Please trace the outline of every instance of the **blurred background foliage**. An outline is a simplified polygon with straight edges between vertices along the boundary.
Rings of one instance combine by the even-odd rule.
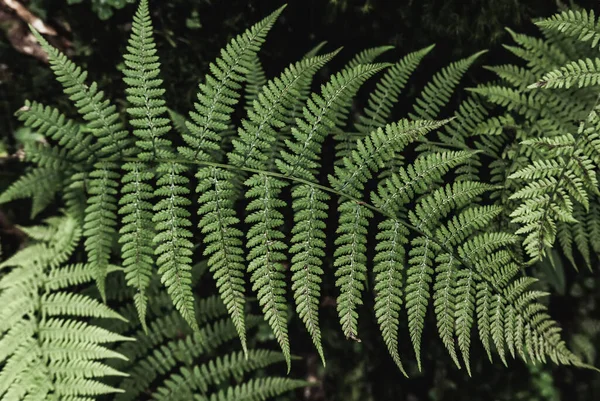
[[[412,84],[418,87],[449,62],[487,48],[484,64],[502,64],[506,55],[500,44],[507,40],[506,25],[518,32],[535,33],[531,18],[550,16],[565,4],[554,0],[289,0],[288,7],[260,55],[268,77],[272,76],[322,40],[326,40],[328,49],[344,46],[343,54],[322,73],[327,75],[363,48],[388,44],[397,48],[387,56],[393,59],[432,43],[437,44],[434,52],[417,72]],[[418,401],[466,400],[583,401],[600,399],[600,374],[565,367],[529,366],[516,362],[507,369],[498,361],[491,365],[482,349],[473,349],[473,378],[454,367],[432,329],[426,333],[423,373],[410,360],[412,348],[409,342],[402,345],[410,378],[403,377],[388,356],[374,320],[361,320],[362,343],[345,341],[339,329],[334,305],[326,297],[323,301],[323,335],[329,363],[325,372],[303,330],[291,328],[294,351],[304,358],[293,369],[319,385],[282,398],[288,400],[335,400],[356,401],[395,400]],[[175,111],[186,112],[195,95],[197,83],[221,47],[231,38],[281,4],[283,0],[153,0],[152,11],[169,104]],[[56,32],[51,41],[88,70],[92,78],[122,107],[124,98],[120,72],[122,53],[134,8],[134,0],[19,0],[20,4]],[[19,174],[18,144],[35,139],[35,133],[20,128],[12,115],[28,98],[57,106],[68,112],[70,107],[40,54],[27,53],[28,36],[25,21],[14,8],[15,1],[0,0],[0,189]],[[600,366],[600,279],[597,272],[578,272],[562,265],[560,255],[554,255],[555,264],[537,266],[536,274],[553,294],[548,301],[553,314],[561,323],[573,349],[592,365]],[[14,209],[0,211],[0,230],[18,246],[19,237],[14,224],[29,224],[27,213],[16,205]],[[466,84],[470,86],[489,76],[480,68],[474,70]],[[583,8],[598,8],[598,0],[578,1]],[[270,337],[266,329],[257,336]]]

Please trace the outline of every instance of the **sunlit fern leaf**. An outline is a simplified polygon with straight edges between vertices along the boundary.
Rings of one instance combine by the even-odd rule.
[[[548,72],[536,82],[532,83],[529,87],[531,89],[541,87],[552,89],[553,88],[569,88],[577,85],[579,88],[598,85],[600,81],[600,59],[590,59],[588,58],[570,62],[559,69]]]
[[[93,399],[97,396],[123,391],[102,382],[103,377],[126,375],[105,364],[104,359],[125,358],[124,356],[107,348],[104,344],[131,340],[131,339],[89,324],[86,317],[111,318],[123,319],[120,315],[94,299],[68,291],[68,287],[93,280],[94,271],[90,266],[75,268],[63,267],[62,262],[69,256],[80,239],[81,233],[76,221],[69,217],[63,217],[49,240],[30,245],[0,265],[3,272],[0,282],[0,301],[2,305],[0,328],[0,399],[5,400],[19,399],[44,400],[52,398],[67,399]],[[64,274],[82,270],[88,271],[86,277],[80,280],[71,280]],[[57,280],[57,276],[66,276]]]
[[[516,233],[525,234],[524,244],[527,252],[531,258],[538,259],[546,255],[546,250],[553,245],[557,235],[557,222],[576,223],[577,219],[573,215],[575,205],[579,204],[589,210],[589,195],[598,193],[598,185],[596,175],[597,166],[587,155],[578,138],[586,135],[590,128],[598,126],[598,118],[595,110],[590,113],[586,122],[582,122],[576,134],[528,140],[524,144],[534,146],[543,151],[547,159],[533,160],[531,164],[512,174],[509,178],[528,181],[525,185],[510,196],[521,203],[511,214],[512,221],[521,225]],[[561,242],[566,243],[563,236]]]
[[[567,10],[548,18],[536,22],[537,25],[543,28],[558,31],[565,35],[574,37],[583,42],[591,42],[590,47],[597,47],[600,40],[600,22],[597,21],[593,10]]]

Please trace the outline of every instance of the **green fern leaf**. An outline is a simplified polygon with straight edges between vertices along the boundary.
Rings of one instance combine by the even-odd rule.
[[[88,399],[92,397],[123,391],[99,381],[105,376],[123,376],[124,374],[106,365],[103,360],[125,357],[101,345],[102,344],[132,340],[85,322],[87,316],[123,319],[120,315],[94,299],[79,294],[62,291],[54,292],[53,277],[66,273],[60,265],[72,252],[80,237],[79,228],[74,220],[66,216],[59,221],[54,234],[49,241],[31,245],[19,252],[27,257],[17,255],[2,264],[3,269],[10,268],[10,272],[0,277],[0,300],[2,304],[0,331],[0,398],[7,400],[22,398],[40,400],[53,398],[62,399]],[[62,282],[60,286],[65,287],[73,282]]]

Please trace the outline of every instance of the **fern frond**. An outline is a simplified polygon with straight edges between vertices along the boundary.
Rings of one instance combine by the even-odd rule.
[[[19,120],[23,122],[24,126],[32,128],[40,135],[44,135],[53,140],[63,149],[65,149],[70,158],[72,158],[79,162],[84,160],[93,161],[95,157],[94,152],[96,144],[93,143],[93,136],[84,134],[76,122],[67,118],[56,109],[36,102],[25,101],[24,106],[19,109],[15,114]]]
[[[529,88],[535,88],[539,87],[550,88],[569,88],[576,85],[580,88],[597,85],[600,81],[600,59],[593,60],[589,58],[571,62],[562,67],[558,70],[554,70],[547,73],[537,82],[530,85]]]
[[[92,399],[91,397],[123,391],[99,381],[104,376],[120,376],[124,374],[104,364],[103,359],[124,358],[122,355],[100,345],[131,340],[85,322],[85,318],[91,316],[111,318],[122,318],[118,314],[96,300],[77,294],[63,291],[54,293],[54,286],[50,284],[53,276],[64,274],[61,264],[65,257],[61,255],[66,251],[69,257],[72,250],[55,241],[61,237],[54,237],[48,242],[32,245],[22,251],[27,253],[27,258],[13,258],[3,264],[3,268],[11,267],[11,272],[0,277],[0,297],[3,307],[0,314],[3,318],[0,327],[0,397],[4,400],[25,398],[42,400],[51,398],[70,399]],[[71,238],[79,238],[79,229],[75,221],[65,216],[61,221],[56,233]],[[28,277],[26,281],[14,281],[15,275]]]
[[[521,225],[517,233],[526,235],[524,242],[525,249],[531,258],[536,259],[543,257],[547,248],[551,247],[556,239],[558,222],[573,223],[577,221],[573,215],[574,203],[580,203],[585,209],[589,208],[589,194],[598,193],[595,163],[587,157],[580,145],[579,137],[584,137],[589,130],[594,130],[598,123],[596,111],[592,111],[586,122],[581,123],[576,135],[565,135],[552,138],[526,141],[528,145],[536,145],[544,150],[548,160],[534,160],[531,164],[512,174],[509,178],[529,181],[528,183],[511,195],[511,199],[518,199],[522,203],[511,213],[512,221]]]
[[[48,56],[51,67],[64,90],[76,107],[78,111],[88,123],[88,127],[97,139],[101,146],[99,151],[102,156],[114,157],[128,147],[127,133],[120,122],[115,106],[111,105],[109,101],[104,99],[104,93],[98,90],[98,85],[94,82],[88,86],[85,82],[88,74],[72,62],[63,54],[47,42],[37,31],[33,30],[34,35]]]
[[[209,257],[208,264],[210,270],[213,275],[222,298],[237,329],[244,350],[246,350],[246,337],[244,319],[244,308],[245,304],[244,289],[244,277],[243,273],[245,269],[242,238],[244,234],[235,226],[240,222],[234,210],[234,203],[236,196],[236,191],[233,184],[234,176],[231,172],[214,167],[200,169],[196,176],[199,181],[197,192],[202,194],[198,200],[200,207],[198,213],[201,217],[199,227],[204,235],[205,250],[204,255]]]
[[[105,99],[103,92],[98,90],[98,85],[94,82],[88,86],[85,82],[88,73],[78,67],[63,54],[53,47],[38,33],[34,30],[34,35],[48,55],[51,67],[64,90],[74,104],[98,142],[98,154],[112,161],[119,155],[127,154],[129,145],[128,134],[121,123],[115,106]],[[103,161],[94,165],[95,171],[91,175],[89,191],[88,205],[85,218],[84,234],[87,238],[86,243],[86,250],[91,261],[96,267],[96,278],[101,294],[104,294],[104,280],[110,254],[110,244],[116,233],[116,204],[115,189],[118,185],[117,179],[119,175],[113,170],[118,167],[110,161]]]
[[[568,10],[543,20],[535,22],[538,26],[545,29],[557,31],[565,35],[573,37],[582,42],[587,42],[591,41],[590,47],[597,47],[600,40],[600,22],[597,21],[593,10]]]
[[[360,87],[367,79],[388,66],[387,64],[361,64],[354,68],[346,69],[332,76],[329,82],[323,86],[321,95],[315,94],[309,99],[303,113],[305,118],[297,121],[297,126],[291,129],[294,140],[285,141],[288,149],[281,152],[281,160],[277,160],[277,166],[282,173],[287,176],[308,178],[313,181],[318,164],[320,147],[324,139],[327,128],[341,126],[347,115],[349,106],[346,100],[353,97]]]
[[[379,224],[376,239],[379,241],[375,249],[377,253],[373,260],[375,264],[374,269],[376,283],[374,289],[376,293],[375,300],[375,313],[386,345],[395,363],[403,373],[407,375],[403,367],[398,350],[398,329],[399,313],[402,303],[402,275],[405,253],[404,246],[408,241],[407,237],[409,232],[401,222],[395,219],[387,219]]]
[[[124,164],[123,169],[127,172],[122,178],[122,186],[119,212],[123,217],[124,224],[120,231],[121,235],[119,241],[122,245],[122,255],[128,284],[137,290],[134,299],[140,320],[144,325],[147,299],[145,292],[149,284],[154,262],[153,240],[156,236],[152,213],[154,196],[153,189],[154,174],[151,162],[157,158],[170,158],[174,156],[170,140],[163,138],[171,130],[170,121],[166,116],[167,110],[163,97],[162,81],[159,77],[160,66],[152,33],[153,29],[146,0],[142,0],[134,16],[131,33],[124,61],[126,67],[123,71],[128,103],[127,113],[131,117],[129,121],[133,128],[138,161]]]
[[[248,118],[242,121],[238,134],[240,139],[233,139],[234,150],[229,154],[229,161],[236,166],[260,169],[265,167],[272,145],[277,139],[276,129],[284,127],[283,115],[290,110],[295,98],[299,95],[298,90],[305,86],[309,86],[314,74],[336,55],[338,51],[325,55],[306,58],[290,66],[277,78],[268,82],[260,91],[254,106],[248,113]]]
[[[154,263],[153,239],[155,235],[152,221],[153,215],[152,211],[153,207],[150,202],[153,197],[153,187],[147,182],[153,179],[153,173],[149,171],[146,164],[141,162],[132,162],[124,165],[123,170],[128,171],[121,179],[123,185],[121,190],[122,196],[120,202],[119,214],[123,215],[123,225],[120,231],[119,241],[122,245],[121,250],[126,277],[128,284],[137,290],[134,299],[137,308],[140,321],[144,322],[147,299],[145,291],[149,284]]]
[[[399,96],[408,81],[409,78],[425,56],[432,50],[434,46],[428,47],[408,54],[388,69],[377,84],[375,89],[370,95],[367,105],[359,117],[355,126],[358,133],[342,132],[334,138],[339,142],[336,146],[336,159],[339,163],[345,156],[350,156],[355,147],[358,140],[366,136],[373,130],[385,126],[388,121],[394,106],[399,101]]]

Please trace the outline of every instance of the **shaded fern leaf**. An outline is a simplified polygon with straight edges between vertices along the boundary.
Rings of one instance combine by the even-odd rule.
[[[459,83],[462,77],[470,67],[481,55],[485,54],[485,51],[481,51],[461,60],[452,63],[434,75],[430,82],[426,86],[421,93],[419,98],[415,102],[414,109],[414,113],[408,114],[411,119],[433,119],[437,118],[441,110],[448,102],[453,93],[454,89]]]

